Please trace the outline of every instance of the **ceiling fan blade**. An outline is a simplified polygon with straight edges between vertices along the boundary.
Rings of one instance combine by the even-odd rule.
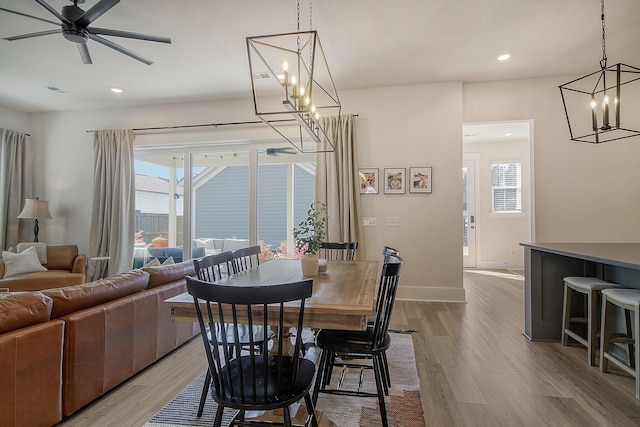
[[[76,43],[79,52],[84,64],[92,64],[92,60],[87,46],[85,43]]]
[[[58,34],[62,33],[61,32],[60,28],[56,30],[50,30],[26,34],[4,38],[5,40],[12,41],[42,36],[47,35]]]
[[[62,15],[55,9],[43,0],[34,0],[63,22],[67,23],[71,23],[69,20]]]
[[[87,11],[74,22],[81,27],[85,27],[89,25],[118,3],[121,0],[101,0]]]
[[[133,58],[150,66],[154,62],[142,56],[119,45],[101,37],[97,35],[89,33],[88,36],[90,39],[102,44],[124,54]]]
[[[137,33],[130,32],[117,30],[89,27],[91,28],[86,28],[89,33],[100,35],[114,36],[118,37],[122,37],[134,39],[157,42],[166,43],[170,44],[171,40],[169,37],[159,36]]]
[[[0,10],[22,16],[34,19],[52,24],[58,26],[60,25],[60,22],[56,22],[52,21],[42,18],[24,13],[4,8],[0,7]]]

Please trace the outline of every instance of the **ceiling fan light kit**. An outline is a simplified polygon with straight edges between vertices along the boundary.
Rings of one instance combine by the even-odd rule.
[[[298,32],[257,36],[246,38],[255,114],[299,151],[305,153],[334,151],[334,143],[320,123],[320,116],[340,115],[341,104],[316,30],[299,31],[299,1],[298,3]]]
[[[605,27],[604,0],[601,1],[602,43],[602,57],[599,70],[559,86],[570,134],[570,140],[591,143],[600,143],[632,137],[640,135],[640,117],[637,113],[640,109],[640,69],[623,63],[607,66],[607,60],[605,44]]]
[[[55,25],[61,29],[42,31],[4,38],[5,40],[13,41],[42,36],[62,33],[64,38],[76,44],[84,64],[93,64],[87,45],[87,40],[92,40],[146,64],[150,65],[154,62],[134,52],[101,36],[111,36],[171,44],[171,39],[168,37],[151,35],[118,30],[90,27],[92,23],[117,4],[121,0],[101,0],[86,11],[78,7],[78,3],[84,3],[84,0],[73,0],[73,5],[63,6],[61,14],[44,0],[34,0],[57,18],[59,22],[52,21],[35,16],[4,8],[0,8],[0,10]]]

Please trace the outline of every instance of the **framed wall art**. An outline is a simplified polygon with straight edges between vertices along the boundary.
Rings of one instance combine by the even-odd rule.
[[[404,194],[405,192],[406,168],[384,168],[384,194]]]
[[[409,178],[409,193],[432,193],[432,167],[410,167]]]
[[[379,168],[359,168],[358,172],[360,179],[360,194],[379,194]]]

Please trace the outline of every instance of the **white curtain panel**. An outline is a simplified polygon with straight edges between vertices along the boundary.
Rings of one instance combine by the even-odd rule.
[[[103,130],[94,132],[94,179],[93,202],[89,246],[90,257],[103,256],[109,256],[108,271],[108,277],[131,269],[133,258],[134,222],[135,198],[134,171],[134,157],[133,153],[134,135],[133,130],[123,129]],[[97,264],[90,262],[87,274],[89,280],[96,280],[100,275],[100,271],[96,271]]]
[[[25,133],[0,128],[0,248],[5,250],[11,247],[16,247],[17,243],[21,240],[19,232],[19,221],[18,217],[25,199],[31,195],[32,181],[29,171],[29,159]]]
[[[366,259],[362,238],[361,211],[356,144],[354,126],[354,115],[343,115],[321,118],[321,124],[334,143],[335,151],[330,153],[318,153],[317,157],[316,178],[316,200],[327,204],[328,224],[326,241],[338,242],[359,241],[358,258]]]

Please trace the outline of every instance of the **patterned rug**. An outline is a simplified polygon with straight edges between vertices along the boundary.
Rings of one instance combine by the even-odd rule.
[[[425,425],[420,396],[420,390],[411,335],[404,333],[392,333],[392,344],[387,353],[392,386],[386,399],[387,416],[390,427],[421,427]],[[322,413],[320,426],[359,427],[377,427],[381,425],[377,398],[343,396],[320,393],[316,409]],[[212,426],[217,405],[208,397],[202,417],[197,418],[196,414],[204,378],[204,374],[185,389],[150,420],[144,427],[179,427]],[[366,369],[364,373],[363,391],[375,392],[375,383],[372,370]],[[343,388],[356,383],[359,370],[348,369]],[[227,427],[235,415],[235,411],[226,410],[223,425]],[[339,372],[337,367],[333,378],[338,379]]]

